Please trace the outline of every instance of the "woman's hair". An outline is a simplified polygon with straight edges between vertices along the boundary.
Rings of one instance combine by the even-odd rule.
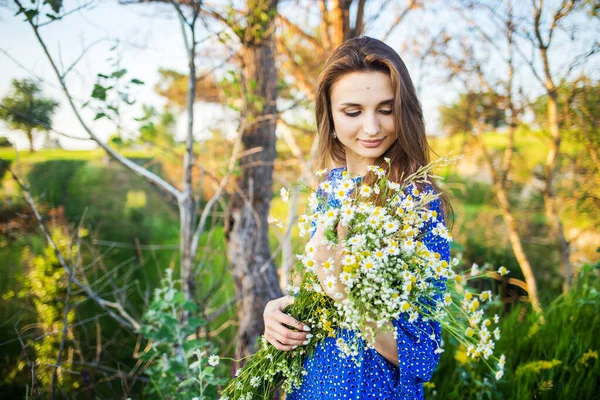
[[[353,72],[385,72],[390,76],[394,97],[393,113],[396,139],[387,151],[373,163],[387,170],[388,166],[384,158],[389,158],[391,162],[389,179],[400,183],[401,177],[407,177],[421,167],[428,164],[430,147],[427,140],[422,109],[408,71],[400,56],[390,47],[381,41],[366,36],[347,40],[336,49],[327,61],[318,79],[316,98],[316,117],[319,140],[318,156],[322,168],[334,165],[341,166],[346,164],[345,147],[338,139],[333,137],[334,126],[331,103],[331,89],[334,83],[344,75]],[[440,189],[433,179],[429,178],[431,185],[439,193],[442,207],[446,218],[453,212],[446,192]],[[366,183],[372,184],[375,179],[374,174],[369,174],[364,178]]]

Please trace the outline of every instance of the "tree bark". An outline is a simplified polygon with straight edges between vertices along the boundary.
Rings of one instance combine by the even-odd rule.
[[[239,191],[234,193],[230,202],[225,228],[227,243],[227,256],[230,263],[239,299],[238,312],[239,324],[237,357],[243,357],[256,351],[256,340],[264,331],[263,314],[266,303],[270,300],[282,296],[276,267],[271,256],[268,233],[268,217],[272,193],[272,174],[276,154],[275,143],[275,128],[277,119],[276,92],[277,77],[275,63],[275,43],[273,19],[277,5],[277,0],[248,0],[249,14],[247,27],[255,27],[262,11],[269,16],[266,22],[262,22],[260,31],[245,35],[251,38],[245,42],[241,51],[244,65],[244,75],[249,82],[246,86],[246,93],[253,100],[248,102],[248,119],[249,123],[242,133],[243,150],[262,148],[257,152],[251,152],[240,159],[241,175],[238,180]]]

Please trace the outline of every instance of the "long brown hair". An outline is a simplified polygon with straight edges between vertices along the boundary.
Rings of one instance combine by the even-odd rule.
[[[372,72],[380,71],[389,74],[395,98],[393,111],[396,139],[387,151],[373,163],[387,170],[386,157],[391,159],[390,179],[399,183],[402,176],[406,177],[430,162],[429,152],[431,149],[427,140],[422,108],[406,66],[398,54],[391,47],[379,40],[364,36],[347,40],[336,49],[327,61],[318,79],[316,98],[316,117],[319,140],[318,158],[322,169],[333,165],[342,166],[346,164],[345,147],[338,139],[333,137],[334,127],[330,98],[332,85],[343,75],[353,72]],[[429,178],[431,185],[439,193],[442,207],[447,222],[448,215],[453,213],[448,194],[440,188],[433,179]],[[366,183],[372,184],[375,179],[374,174],[368,174],[364,179]],[[421,191],[423,185],[418,185]]]

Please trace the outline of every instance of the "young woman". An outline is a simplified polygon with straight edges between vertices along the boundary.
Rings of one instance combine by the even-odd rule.
[[[347,40],[333,52],[318,79],[316,110],[321,162],[323,166],[335,165],[326,178],[335,184],[345,170],[357,180],[373,181],[373,174],[367,174],[367,165],[377,165],[390,170],[391,180],[398,181],[429,162],[429,150],[421,106],[405,64],[394,50],[381,41],[367,37]],[[440,357],[434,352],[440,340],[439,324],[431,321],[411,324],[403,317],[393,321],[395,331],[381,332],[376,335],[375,349],[365,349],[362,364],[358,366],[349,358],[342,358],[336,346],[336,338],[328,337],[303,364],[307,372],[300,387],[287,395],[287,400],[368,399],[417,399],[423,397],[422,384],[430,379]],[[268,303],[264,312],[265,338],[278,349],[287,351],[307,343],[311,336],[307,325],[283,313],[282,309],[293,302],[293,297],[285,296]],[[422,228],[425,245],[449,262],[449,243],[429,231],[433,224]],[[439,222],[445,223],[444,215],[451,209],[446,196],[434,182],[414,192],[437,191],[441,196],[429,206],[437,211]],[[340,251],[320,246],[315,259],[339,258]],[[312,229],[311,242],[320,243],[323,233]],[[332,196],[326,200],[330,206],[340,206]],[[339,331],[345,338],[355,333]],[[390,168],[384,158],[391,159]],[[324,275],[319,273],[322,285]],[[290,330],[288,326],[301,331]]]

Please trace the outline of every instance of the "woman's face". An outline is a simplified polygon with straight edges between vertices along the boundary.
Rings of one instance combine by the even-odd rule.
[[[338,139],[344,145],[348,172],[364,175],[366,171],[366,166],[371,164],[379,157],[384,154],[396,139],[393,111],[394,94],[388,73],[378,72],[354,72],[343,75],[332,85],[330,98],[335,131]]]

